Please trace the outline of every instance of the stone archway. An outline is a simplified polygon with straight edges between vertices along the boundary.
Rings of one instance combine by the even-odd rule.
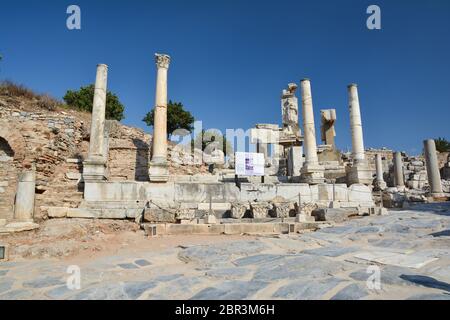
[[[0,123],[0,144],[1,142],[0,148],[2,148],[5,157],[9,152],[9,156],[13,158],[14,161],[22,162],[25,158],[26,153],[25,151],[26,147],[26,143],[23,137],[14,125],[8,122],[2,121]]]

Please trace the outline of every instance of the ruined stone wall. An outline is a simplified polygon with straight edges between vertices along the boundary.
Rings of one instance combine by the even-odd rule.
[[[0,95],[0,219],[13,219],[14,201],[18,176],[23,170],[36,169],[36,188],[35,217],[38,221],[46,218],[49,207],[78,207],[83,199],[82,162],[86,158],[89,146],[90,114],[68,109],[60,109],[52,111],[38,107],[33,99]],[[112,181],[128,180],[135,181],[148,181],[148,164],[150,160],[151,135],[140,129],[125,126],[116,121],[107,121],[109,152],[108,170]],[[188,155],[182,155],[176,158],[184,159],[179,163],[174,162],[170,156],[173,146],[169,144],[169,170],[172,175],[179,175],[201,173],[207,173],[207,165],[193,165]]]

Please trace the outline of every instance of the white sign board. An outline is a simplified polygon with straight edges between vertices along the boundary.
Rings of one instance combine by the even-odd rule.
[[[264,154],[260,153],[255,153],[235,152],[235,174],[245,176],[264,176],[264,165],[265,163]]]

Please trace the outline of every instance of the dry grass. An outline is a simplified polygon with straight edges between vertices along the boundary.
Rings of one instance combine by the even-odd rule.
[[[63,103],[47,94],[39,94],[28,88],[23,85],[14,83],[10,81],[4,81],[0,83],[0,95],[12,97],[20,97],[25,98],[31,100],[36,100],[35,104],[40,108],[46,109],[51,111],[55,111],[59,107],[64,107]]]
[[[31,90],[20,84],[16,84],[12,82],[7,80],[0,83],[0,95],[3,95],[13,97],[22,97],[26,98],[31,99],[38,97],[38,94],[37,94]]]

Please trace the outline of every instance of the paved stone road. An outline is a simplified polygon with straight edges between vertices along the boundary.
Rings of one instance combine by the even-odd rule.
[[[450,204],[418,205],[409,210],[391,211],[389,215],[356,219],[340,225],[305,234],[260,237],[256,240],[246,238],[214,244],[172,248],[168,250],[157,252],[121,252],[116,255],[98,258],[86,262],[54,260],[35,260],[0,263],[0,299],[450,299]],[[66,285],[68,264],[78,264],[81,271],[81,290],[69,290]],[[381,280],[379,289],[376,282],[368,281],[373,286],[367,286],[367,280],[376,279],[378,269]]]

